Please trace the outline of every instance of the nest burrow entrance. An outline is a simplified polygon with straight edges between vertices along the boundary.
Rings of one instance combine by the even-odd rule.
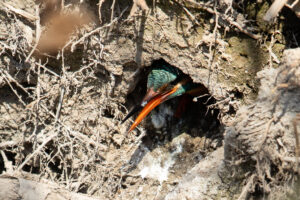
[[[203,84],[197,83],[199,87],[202,87],[202,91],[206,91],[198,96],[194,96],[186,94],[180,96],[169,100],[161,104],[153,110],[148,115],[139,126],[145,127],[148,136],[149,133],[150,135],[163,132],[174,137],[184,132],[194,137],[215,137],[219,136],[221,124],[218,118],[219,111],[215,105],[216,101]],[[136,85],[134,90],[127,96],[127,107],[130,111],[137,104],[141,103],[142,99],[146,93],[147,87],[147,77],[152,68],[159,65],[169,65],[164,59],[154,60],[150,66],[146,66],[140,71],[139,80]],[[137,114],[132,117],[132,119],[136,119]]]

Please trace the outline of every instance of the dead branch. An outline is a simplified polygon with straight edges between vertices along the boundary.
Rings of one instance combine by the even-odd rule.
[[[226,28],[228,24],[229,24],[235,27],[241,32],[245,34],[254,39],[260,39],[261,37],[262,36],[253,33],[246,27],[240,24],[231,17],[215,10],[207,5],[202,3],[196,2],[193,0],[184,0],[187,4],[184,5],[183,3],[177,0],[172,0],[178,3],[182,6],[191,7],[191,8],[200,9],[207,11],[209,13],[214,15],[214,16],[218,15],[221,20],[219,20],[219,24],[225,28]]]
[[[282,9],[285,6],[289,8],[294,11],[297,16],[300,17],[300,5],[299,0],[289,0],[291,1],[285,0],[275,0],[265,15],[263,19],[266,21],[270,22],[271,21],[275,18]]]
[[[22,99],[22,98],[14,88],[8,79],[7,80],[7,75],[9,75],[8,77],[10,77],[10,76],[5,70],[4,72],[1,68],[0,70],[2,78],[6,81],[6,82],[14,93],[18,98],[19,100],[23,105],[24,106],[26,106],[26,104]],[[18,83],[17,80],[16,82]]]
[[[191,19],[195,24],[200,25],[200,24],[196,18],[187,8],[183,6],[183,8],[184,10]]]
[[[21,138],[20,140],[8,141],[0,143],[0,149],[4,149],[9,147],[13,147],[17,145],[22,143],[23,142]],[[30,141],[33,137],[35,135],[31,135],[30,137],[25,140],[26,141]]]
[[[127,6],[121,13],[119,17],[117,17],[108,24],[105,25],[97,28],[92,31],[89,32],[85,34],[78,40],[72,43],[71,48],[71,52],[73,52],[75,48],[76,45],[84,41],[84,39],[96,33],[105,28],[109,27],[115,23],[122,17],[124,13],[128,8]]]
[[[246,199],[246,195],[249,193],[249,189],[250,191],[252,184],[253,186],[253,182],[255,175],[256,174],[252,174],[250,178],[248,178],[247,184],[243,187],[242,191],[238,199],[239,200]]]
[[[102,4],[103,4],[105,0],[99,0],[98,7],[98,11],[99,21],[101,25],[102,23],[102,18],[101,20],[102,16],[101,12]]]
[[[13,173],[13,168],[12,161],[9,161],[5,154],[5,152],[1,150],[0,152],[3,159],[5,170],[6,168],[6,173],[11,174]]]
[[[28,62],[29,59],[33,53],[36,49],[38,45],[40,39],[41,33],[40,23],[39,10],[39,6],[36,5],[36,14],[37,18],[35,22],[36,26],[36,35],[35,44],[32,49],[28,55],[25,60],[25,62]]]
[[[270,119],[267,124],[266,130],[264,132],[262,141],[260,145],[259,150],[261,150],[267,138],[271,125],[274,121],[274,117]]]
[[[63,99],[65,91],[65,89],[63,85],[61,88],[60,96],[57,108],[57,111],[55,117],[55,124],[59,119],[59,118],[62,106]]]
[[[145,12],[149,10],[149,8],[146,3],[145,0],[133,0],[133,5],[129,15],[129,17],[133,16],[137,11],[139,7],[140,8],[144,11],[145,11]]]
[[[73,130],[68,126],[63,123],[58,119],[57,118],[57,122],[63,127],[73,136],[83,143],[88,145],[92,145],[99,148],[101,150],[105,150],[106,148],[107,147],[94,141],[82,133]],[[56,115],[48,109],[45,105],[41,104],[40,106],[51,116],[55,119],[56,119]]]
[[[113,0],[111,7],[111,22],[114,18],[114,12],[116,0]]]
[[[24,160],[22,164],[21,163],[17,169],[17,171],[23,170],[22,169],[25,165],[26,164],[37,154],[41,152],[42,148],[44,148],[45,145],[58,135],[59,131],[57,130],[55,131],[51,131],[47,134],[49,135],[48,137],[44,139],[43,143],[31,154]]]
[[[284,6],[286,4],[287,0],[275,0],[265,15],[263,19],[266,21],[271,21],[274,17],[278,16],[277,15]]]
[[[1,142],[0,145],[0,149],[5,149],[5,148],[14,146],[18,144],[20,142],[16,141],[8,141],[4,142]]]
[[[9,4],[5,2],[1,3],[10,11],[23,17],[31,21],[34,21],[39,20],[39,16],[36,15],[36,16],[33,15],[23,10],[22,10],[15,8]]]
[[[30,94],[19,82],[6,71],[0,68],[1,75],[3,76],[3,77],[12,88],[13,89],[12,85],[10,84],[11,82],[15,84],[21,89],[28,95],[30,95]],[[17,97],[18,95],[18,94],[15,90]]]

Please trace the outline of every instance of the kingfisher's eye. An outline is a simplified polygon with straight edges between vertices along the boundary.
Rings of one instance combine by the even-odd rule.
[[[149,102],[147,101],[143,101],[141,104],[142,108],[143,107]]]

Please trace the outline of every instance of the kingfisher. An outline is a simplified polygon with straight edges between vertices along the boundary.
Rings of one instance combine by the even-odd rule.
[[[153,68],[150,72],[147,79],[147,91],[140,104],[134,107],[134,109],[123,119],[122,124],[130,117],[135,113],[141,110],[140,114],[138,116],[128,131],[129,132],[135,129],[136,126],[156,107],[160,104],[166,101],[185,94],[189,94],[193,95],[203,93],[203,87],[199,87],[199,85],[194,83],[191,78],[183,73],[178,69],[170,65],[161,65]]]

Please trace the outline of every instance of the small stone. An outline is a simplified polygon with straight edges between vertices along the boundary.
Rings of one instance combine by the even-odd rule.
[[[124,140],[124,139],[123,135],[119,134],[115,134],[113,137],[113,141],[119,145],[120,147],[121,145]]]

